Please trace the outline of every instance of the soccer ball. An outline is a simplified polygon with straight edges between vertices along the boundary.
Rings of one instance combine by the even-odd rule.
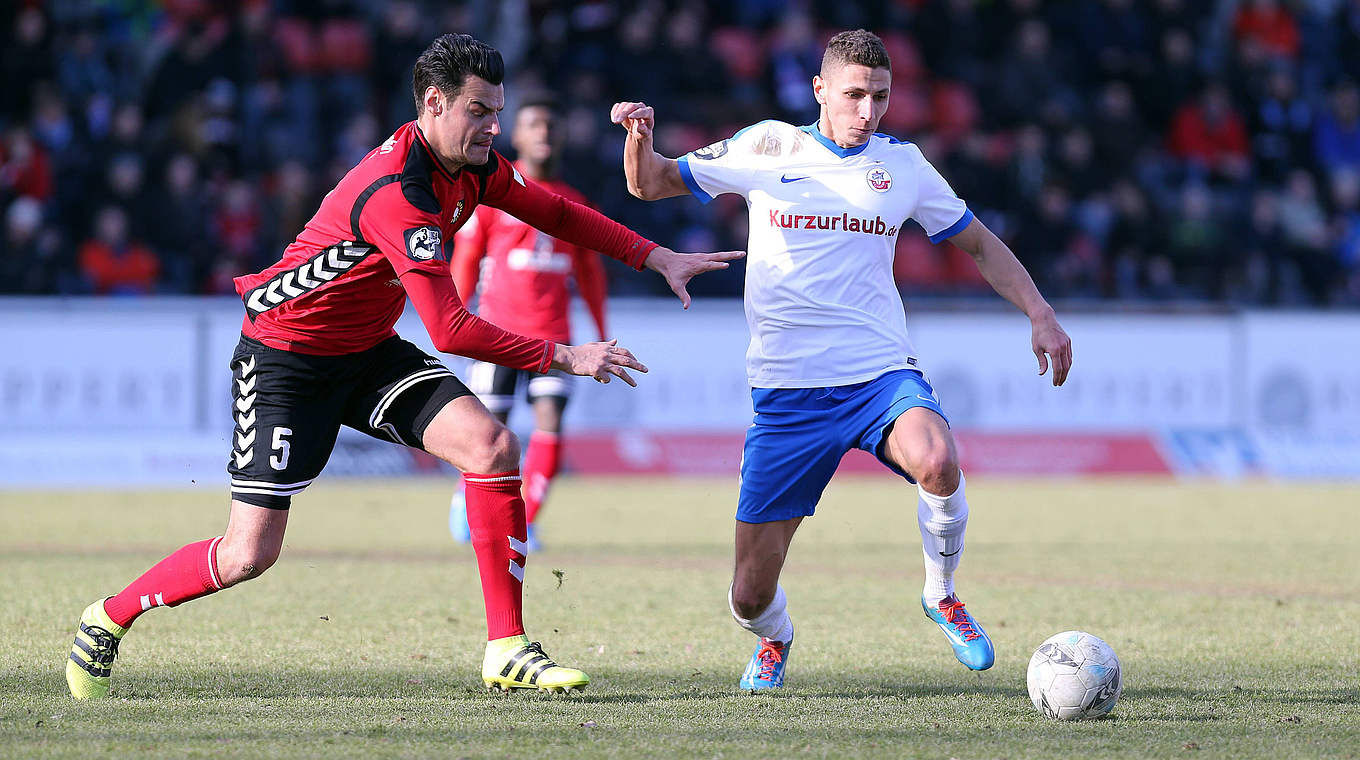
[[[1099,638],[1081,631],[1067,631],[1053,636],[1046,640],[1031,657],[1027,672],[1028,693],[1034,705],[1045,717],[1061,720],[1079,720],[1104,716],[1114,707],[1122,692],[1121,667],[1112,648]]]

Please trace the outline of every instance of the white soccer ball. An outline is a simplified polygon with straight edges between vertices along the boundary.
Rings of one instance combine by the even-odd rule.
[[[1034,705],[1045,717],[1061,720],[1077,720],[1101,717],[1110,712],[1121,695],[1123,686],[1119,661],[1111,647],[1099,638],[1081,631],[1067,631],[1053,636],[1046,640],[1031,657],[1027,672],[1028,692]]]

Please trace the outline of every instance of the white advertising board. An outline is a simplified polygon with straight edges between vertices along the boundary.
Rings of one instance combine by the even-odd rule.
[[[1360,313],[1253,313],[1213,315],[1065,314],[1062,319],[1074,341],[1075,366],[1067,385],[1058,390],[1038,374],[1026,319],[1012,311],[913,311],[909,319],[913,341],[954,425],[961,430],[997,433],[1151,434],[1162,437],[1180,472],[1205,474],[1266,473],[1335,477],[1360,477],[1360,443]],[[224,438],[231,430],[229,357],[239,336],[242,307],[232,298],[172,299],[0,299],[0,485],[137,482],[221,482]],[[566,420],[568,431],[586,434],[636,431],[652,435],[742,432],[751,420],[750,397],[744,375],[746,325],[740,302],[702,299],[686,312],[672,299],[612,301],[609,316],[615,335],[652,369],[635,387],[578,380]],[[408,312],[397,327],[403,336],[434,353],[417,316]],[[467,360],[443,357],[462,375]],[[521,430],[529,418],[521,411],[511,425]],[[582,310],[574,323],[590,324]]]
[[[36,431],[184,430],[194,425],[199,391],[199,346],[198,321],[194,312],[122,309],[81,308],[23,310],[13,307],[0,310],[0,433],[6,436]]]
[[[1253,313],[1242,316],[1244,354],[1241,361],[1245,399],[1242,422],[1247,428],[1261,433],[1293,437],[1306,436],[1323,439],[1360,438],[1360,314],[1285,314]]]
[[[1032,352],[1029,322],[1020,313],[926,314],[910,318],[909,328],[929,376],[952,423],[959,427],[1020,431],[1131,431],[1175,427],[1213,427],[1231,424],[1235,393],[1231,382],[1233,321],[1222,316],[1188,316],[1165,318],[1131,315],[1067,315],[1061,319],[1073,342],[1074,365],[1068,380],[1060,389],[1052,386],[1049,375],[1038,377],[1038,361]]]

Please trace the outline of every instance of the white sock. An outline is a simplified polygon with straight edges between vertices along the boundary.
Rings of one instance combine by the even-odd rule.
[[[923,596],[927,604],[934,605],[954,593],[953,575],[960,561],[969,511],[965,496],[965,481],[960,472],[959,486],[953,494],[946,496],[934,495],[918,485],[918,523],[923,542],[925,577]]]
[[[788,642],[793,632],[793,625],[787,611],[787,599],[781,584],[776,589],[775,596],[765,610],[753,618],[747,619],[740,616],[732,603],[732,593],[729,587],[729,607],[736,622],[742,627],[758,636],[780,642]]]

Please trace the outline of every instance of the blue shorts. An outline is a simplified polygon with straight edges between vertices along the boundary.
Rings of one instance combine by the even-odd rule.
[[[820,388],[752,389],[755,418],[746,435],[741,466],[741,481],[736,520],[751,523],[764,523],[812,515],[823,491],[845,453],[854,447],[872,453],[891,470],[914,483],[910,476],[888,460],[882,446],[890,425],[910,407],[926,407],[947,420],[931,386],[918,370],[903,369],[890,371],[870,381],[850,385]]]

